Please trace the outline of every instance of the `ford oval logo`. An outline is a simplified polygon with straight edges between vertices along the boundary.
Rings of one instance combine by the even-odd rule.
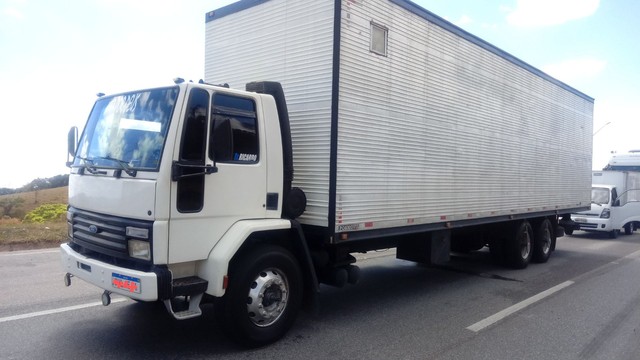
[[[94,225],[90,225],[89,227],[89,231],[92,233],[97,233],[98,231],[98,227]]]

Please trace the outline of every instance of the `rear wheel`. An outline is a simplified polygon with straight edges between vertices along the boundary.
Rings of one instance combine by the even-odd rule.
[[[525,220],[515,225],[511,230],[508,238],[504,245],[505,247],[505,259],[508,266],[518,269],[522,269],[527,267],[532,257],[533,251],[533,234],[531,226],[528,221]]]
[[[292,325],[296,318],[302,299],[302,277],[298,263],[290,252],[279,246],[265,245],[258,247],[244,256],[238,261],[234,263],[230,270],[230,283],[221,305],[218,309],[218,316],[223,322],[224,328],[234,340],[246,346],[255,347],[271,343],[281,338]]]
[[[625,235],[632,235],[635,230],[635,225],[632,221],[624,226]]]
[[[535,230],[534,238],[533,253],[533,261],[539,263],[543,263],[547,261],[551,253],[555,236],[553,232],[552,224],[548,219],[544,219],[541,223],[538,224]]]

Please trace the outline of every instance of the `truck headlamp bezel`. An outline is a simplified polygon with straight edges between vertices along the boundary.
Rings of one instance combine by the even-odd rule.
[[[128,242],[128,252],[130,257],[147,261],[151,261],[151,247],[148,241],[133,239],[129,239]]]

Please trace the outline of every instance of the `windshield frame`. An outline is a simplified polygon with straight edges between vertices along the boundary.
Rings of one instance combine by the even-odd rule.
[[[120,93],[102,97],[95,102],[87,120],[77,146],[72,168],[87,168],[87,160],[91,162],[91,168],[95,170],[99,168],[121,170],[128,169],[127,174],[134,171],[159,172],[160,167],[168,136],[171,123],[180,99],[181,88],[175,85],[170,86]]]

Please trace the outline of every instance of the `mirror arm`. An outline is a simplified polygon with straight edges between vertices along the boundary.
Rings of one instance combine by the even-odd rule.
[[[217,173],[218,169],[214,164],[214,166],[208,165],[192,165],[182,164],[175,160],[172,164],[172,168],[171,175],[172,181],[177,181],[180,179],[187,177],[203,175],[207,175]],[[184,173],[184,169],[195,169],[202,170],[202,172],[193,173],[187,174]]]

